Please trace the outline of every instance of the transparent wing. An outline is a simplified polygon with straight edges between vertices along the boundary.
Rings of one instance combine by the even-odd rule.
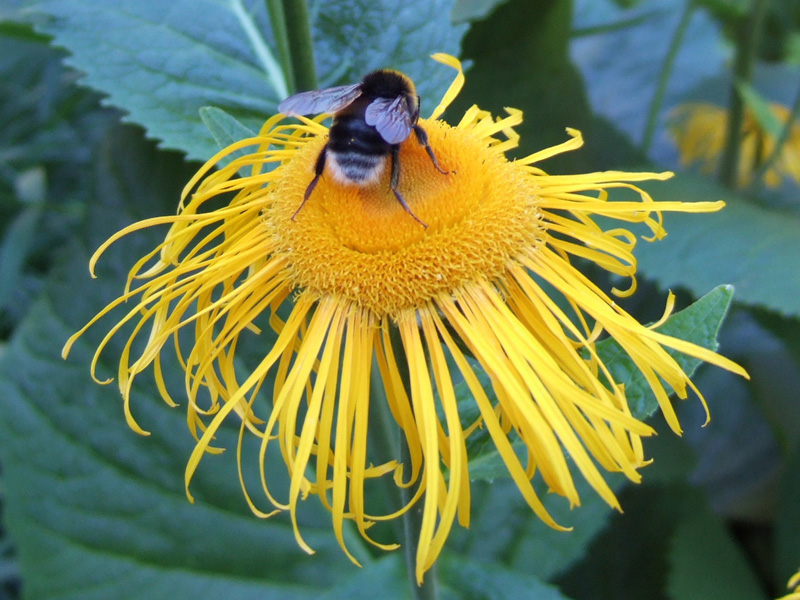
[[[374,126],[386,142],[390,144],[396,144],[405,141],[411,133],[414,123],[412,105],[407,95],[402,95],[395,98],[378,98],[372,101],[366,109],[365,118],[367,124]]]
[[[289,116],[307,115],[325,113],[334,113],[346,107],[361,95],[361,83],[299,93],[289,97],[281,102],[278,107],[279,112]]]

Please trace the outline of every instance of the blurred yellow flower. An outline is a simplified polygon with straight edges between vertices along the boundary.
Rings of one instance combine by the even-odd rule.
[[[262,488],[274,510],[257,509],[239,473],[248,503],[259,517],[289,510],[299,545],[311,552],[297,525],[298,502],[313,494],[331,511],[334,533],[347,554],[342,525],[351,519],[363,537],[382,549],[396,546],[372,540],[367,529],[374,521],[392,519],[420,502],[422,513],[416,568],[418,582],[438,557],[454,521],[469,525],[470,485],[466,439],[478,426],[485,428],[528,504],[545,523],[558,528],[531,486],[535,474],[572,505],[580,504],[569,462],[613,508],[619,505],[602,472],[615,470],[639,482],[638,468],[646,463],[640,439],[653,429],[631,415],[623,388],[597,354],[596,342],[602,335],[615,339],[647,379],[672,429],[680,428],[667,394],[668,385],[683,399],[694,385],[666,350],[676,350],[745,376],[740,366],[712,352],[641,325],[571,264],[573,258],[587,260],[631,282],[622,295],[635,291],[634,235],[623,227],[602,230],[594,216],[645,225],[654,239],[663,237],[662,211],[707,212],[719,210],[724,203],[655,202],[632,182],[670,178],[670,173],[599,172],[576,175],[547,175],[535,163],[582,146],[580,133],[570,129],[565,143],[510,162],[504,154],[517,145],[521,112],[511,109],[500,119],[472,106],[454,127],[438,119],[464,83],[459,62],[450,56],[434,55],[436,59],[457,69],[459,75],[430,119],[420,120],[447,175],[438,173],[416,140],[402,144],[400,189],[425,229],[392,196],[387,177],[371,187],[346,186],[324,176],[295,219],[328,133],[320,118],[287,124],[281,114],[268,120],[258,137],[237,142],[211,159],[188,184],[177,215],[139,222],[114,235],[94,255],[90,269],[110,244],[135,230],[169,224],[165,240],[131,269],[126,292],[71,338],[64,351],[97,319],[133,298],[135,304],[98,347],[92,367],[110,338],[129,320],[135,325],[120,360],[118,378],[129,426],[143,434],[129,410],[134,377],[152,365],[164,400],[174,406],[162,378],[160,353],[172,344],[185,370],[189,425],[198,442],[186,469],[187,494],[192,475],[223,421],[233,412],[241,419],[240,437],[250,432],[261,439]],[[375,464],[368,448],[370,413],[383,395],[409,451],[408,465],[392,460]],[[391,514],[371,515],[365,509],[365,481],[383,476],[415,491],[408,505]],[[252,371],[242,374],[235,360],[239,336],[258,332],[253,320],[266,313],[278,339]],[[277,443],[292,481],[286,498],[276,498],[266,476],[277,466],[264,464],[267,447]],[[481,415],[477,421],[465,423],[453,384],[463,378]],[[213,172],[221,159],[249,146],[255,149]],[[633,191],[625,201],[608,202],[610,189]],[[193,342],[187,353],[178,334],[192,328]],[[225,206],[208,209],[210,202],[231,193],[236,195]],[[271,402],[257,394],[272,377]],[[475,373],[486,371],[492,387],[484,390]],[[511,445],[521,439],[527,451],[521,459]],[[376,381],[385,394],[370,393]]]
[[[717,172],[719,159],[725,146],[728,111],[720,106],[703,103],[689,103],[676,108],[671,115],[670,132],[679,149],[681,165],[697,163],[702,172],[709,174]],[[775,150],[777,139],[762,128],[750,110],[745,108],[738,172],[738,187],[745,187],[750,184],[757,169]],[[773,188],[780,185],[784,177],[789,177],[800,184],[800,124],[795,122],[791,127],[790,134],[774,161],[764,174],[764,184]],[[770,103],[770,108],[776,120],[784,125],[792,113],[784,106]]]
[[[779,600],[800,600],[800,570],[796,574],[791,577],[787,585],[787,588],[794,591],[778,599]]]

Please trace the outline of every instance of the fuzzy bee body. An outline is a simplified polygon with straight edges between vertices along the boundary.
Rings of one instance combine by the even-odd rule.
[[[367,124],[363,117],[356,114],[337,115],[330,131],[326,152],[332,174],[341,183],[354,183],[358,185],[366,185],[376,182],[382,174],[388,158],[391,154],[391,145],[382,138],[375,127]]]
[[[303,201],[292,217],[298,214],[313,191],[327,164],[335,180],[341,183],[363,186],[377,182],[385,169],[387,161],[391,162],[391,175],[390,186],[396,198],[410,215],[421,224],[427,227],[412,211],[397,188],[400,174],[399,146],[414,133],[419,143],[424,146],[434,166],[440,173],[447,174],[438,164],[425,131],[419,124],[420,102],[412,81],[401,72],[390,70],[378,70],[369,74],[358,84],[300,93],[286,99],[278,106],[279,112],[292,116],[322,113],[334,113],[334,118],[327,143],[323,148],[315,164],[315,175],[306,190]]]

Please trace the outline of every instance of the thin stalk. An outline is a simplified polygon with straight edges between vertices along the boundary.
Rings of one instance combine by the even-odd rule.
[[[719,177],[722,184],[731,189],[736,188],[740,153],[742,125],[744,117],[744,102],[736,87],[737,82],[749,83],[752,78],[752,74],[764,21],[766,14],[769,0],[754,0],[749,17],[739,23],[737,50],[734,71],[734,81],[731,88],[729,113],[726,136],[726,143],[722,156]]]
[[[291,64],[292,64],[285,16],[283,8],[282,0],[266,0],[267,8],[281,66],[283,70],[288,89],[293,93],[296,89]]]
[[[675,60],[689,26],[695,7],[695,0],[687,0],[685,7],[671,41],[661,69],[655,94],[649,108],[642,144],[642,153],[647,154],[652,143],[667,86],[671,76]]]
[[[317,83],[309,14],[306,0],[281,0],[285,22],[285,28],[291,65],[291,78],[295,84],[294,92],[312,90],[317,88]]]
[[[403,514],[402,520],[403,524],[402,542],[405,561],[414,600],[436,600],[438,596],[437,574],[435,565],[426,573],[422,585],[416,585],[416,553],[419,543],[419,536],[421,527],[423,510],[422,506],[418,503]],[[390,336],[394,357],[406,391],[410,394],[410,379],[408,363],[399,330],[391,324]],[[395,455],[388,458],[396,458],[398,454],[401,462],[405,465],[410,465],[410,453],[405,437],[400,435],[400,446]],[[399,488],[400,506],[406,506],[411,500],[414,493],[413,488]],[[386,412],[386,422],[391,418],[385,396],[381,399],[373,398],[376,402],[371,405],[372,410],[382,410]]]
[[[775,145],[772,151],[761,164],[755,173],[750,188],[752,192],[761,182],[765,174],[772,166],[778,158],[783,148],[791,134],[791,131],[796,121],[800,115],[800,91],[799,91],[791,108],[789,116],[778,137]]]

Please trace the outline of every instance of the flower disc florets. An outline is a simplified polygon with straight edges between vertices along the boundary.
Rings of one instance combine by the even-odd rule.
[[[290,217],[301,203],[317,157],[327,139],[322,135],[310,141],[284,166],[278,183],[271,190],[264,219],[276,242],[275,256],[284,257],[291,274],[292,286],[318,296],[333,295],[367,308],[378,316],[395,315],[401,310],[419,308],[440,294],[447,294],[476,279],[496,280],[504,274],[506,262],[524,248],[533,248],[542,232],[537,222],[537,186],[527,173],[468,130],[454,128],[441,121],[421,121],[442,166],[452,172],[446,175],[437,172],[423,147],[411,139],[402,146],[399,159],[401,167],[400,191],[428,229],[423,227],[406,212],[390,190],[388,168],[378,182],[367,187],[344,185],[324,176],[293,223]]]

